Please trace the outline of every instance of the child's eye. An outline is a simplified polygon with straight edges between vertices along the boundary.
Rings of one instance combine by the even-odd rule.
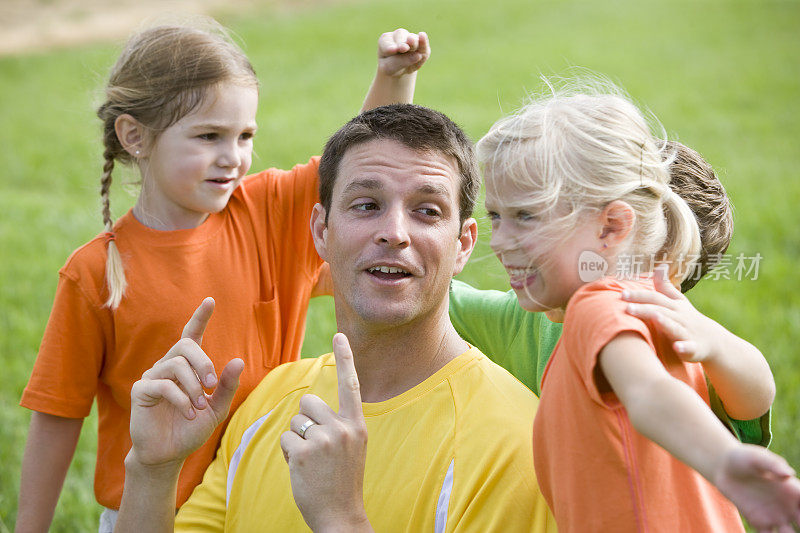
[[[533,221],[538,220],[537,216],[527,211],[519,211],[517,214],[517,218],[521,221],[525,222],[526,221]]]
[[[253,139],[254,135],[254,133],[252,132],[245,132],[240,135],[240,139],[245,141]]]
[[[499,220],[500,218],[499,214],[495,212],[491,211],[487,211],[487,218],[492,221]]]
[[[202,133],[197,136],[199,139],[207,141],[212,141],[217,139],[219,134],[215,133]]]

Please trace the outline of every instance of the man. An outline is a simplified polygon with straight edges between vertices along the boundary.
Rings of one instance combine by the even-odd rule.
[[[471,144],[460,129],[442,114],[414,105],[394,105],[366,112],[346,124],[327,143],[320,165],[320,201],[312,213],[311,228],[317,251],[331,266],[339,333],[334,338],[334,354],[280,366],[267,376],[232,418],[218,454],[202,482],[178,514],[175,525],[178,530],[299,530],[307,523],[314,531],[406,530],[411,531],[543,531],[554,526],[534,479],[530,432],[537,401],[530,391],[458,336],[448,318],[448,285],[469,259],[478,230],[471,215],[480,182]],[[213,304],[206,300],[191,319],[180,342],[135,385],[132,392],[131,451],[126,461],[126,485],[117,528],[152,531],[171,530],[175,482],[183,460],[225,417],[242,363],[236,359],[227,365],[212,396],[204,394],[198,376],[207,388],[217,384],[216,373],[198,344]]]

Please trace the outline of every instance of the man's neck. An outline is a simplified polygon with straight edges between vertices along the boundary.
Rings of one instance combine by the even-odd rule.
[[[449,319],[446,300],[442,308],[428,317],[420,317],[408,324],[385,327],[365,323],[357,319],[350,320],[337,312],[338,330],[344,332],[350,341],[361,390],[362,401],[372,403],[388,400],[416,386],[468,349],[469,345],[458,336]]]

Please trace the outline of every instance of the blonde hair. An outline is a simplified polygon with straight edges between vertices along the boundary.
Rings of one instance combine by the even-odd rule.
[[[124,294],[127,285],[121,256],[115,242],[109,202],[109,193],[115,161],[130,165],[136,161],[122,146],[115,132],[115,121],[121,114],[129,114],[145,127],[150,134],[144,142],[152,143],[162,131],[193,111],[203,102],[208,90],[224,82],[232,82],[257,88],[258,82],[253,68],[243,51],[235,44],[223,28],[210,18],[200,21],[193,21],[192,25],[180,24],[160,25],[143,30],[130,38],[112,69],[105,90],[105,101],[97,110],[98,117],[103,121],[104,162],[101,183],[102,215],[108,236],[106,274],[108,292],[107,307],[116,310]]]
[[[629,203],[636,216],[632,235],[623,254],[657,258],[646,266],[652,268],[656,262],[670,263],[669,276],[675,282],[681,281],[690,269],[683,262],[699,251],[700,243],[697,224],[686,202],[669,188],[669,167],[673,156],[664,157],[665,144],[655,139],[642,112],[610,81],[595,76],[590,80],[546,80],[548,93],[531,99],[521,110],[496,122],[476,146],[479,158],[485,165],[487,191],[503,183],[514,193],[508,205],[527,208],[546,222],[538,239],[548,240],[554,245],[578,225],[583,215],[601,210],[612,201],[619,200]]]

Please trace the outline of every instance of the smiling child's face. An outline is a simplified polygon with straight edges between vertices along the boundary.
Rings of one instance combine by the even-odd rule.
[[[599,238],[602,228],[590,217],[583,217],[577,226],[562,236],[553,236],[553,228],[548,226],[548,220],[529,209],[514,204],[519,201],[520,191],[507,180],[498,178],[488,166],[484,172],[487,185],[486,208],[492,223],[492,234],[490,246],[508,273],[510,285],[517,295],[521,307],[529,311],[553,311],[555,316],[564,310],[571,296],[583,283],[579,271],[580,255],[587,251],[598,252],[602,245]]]

